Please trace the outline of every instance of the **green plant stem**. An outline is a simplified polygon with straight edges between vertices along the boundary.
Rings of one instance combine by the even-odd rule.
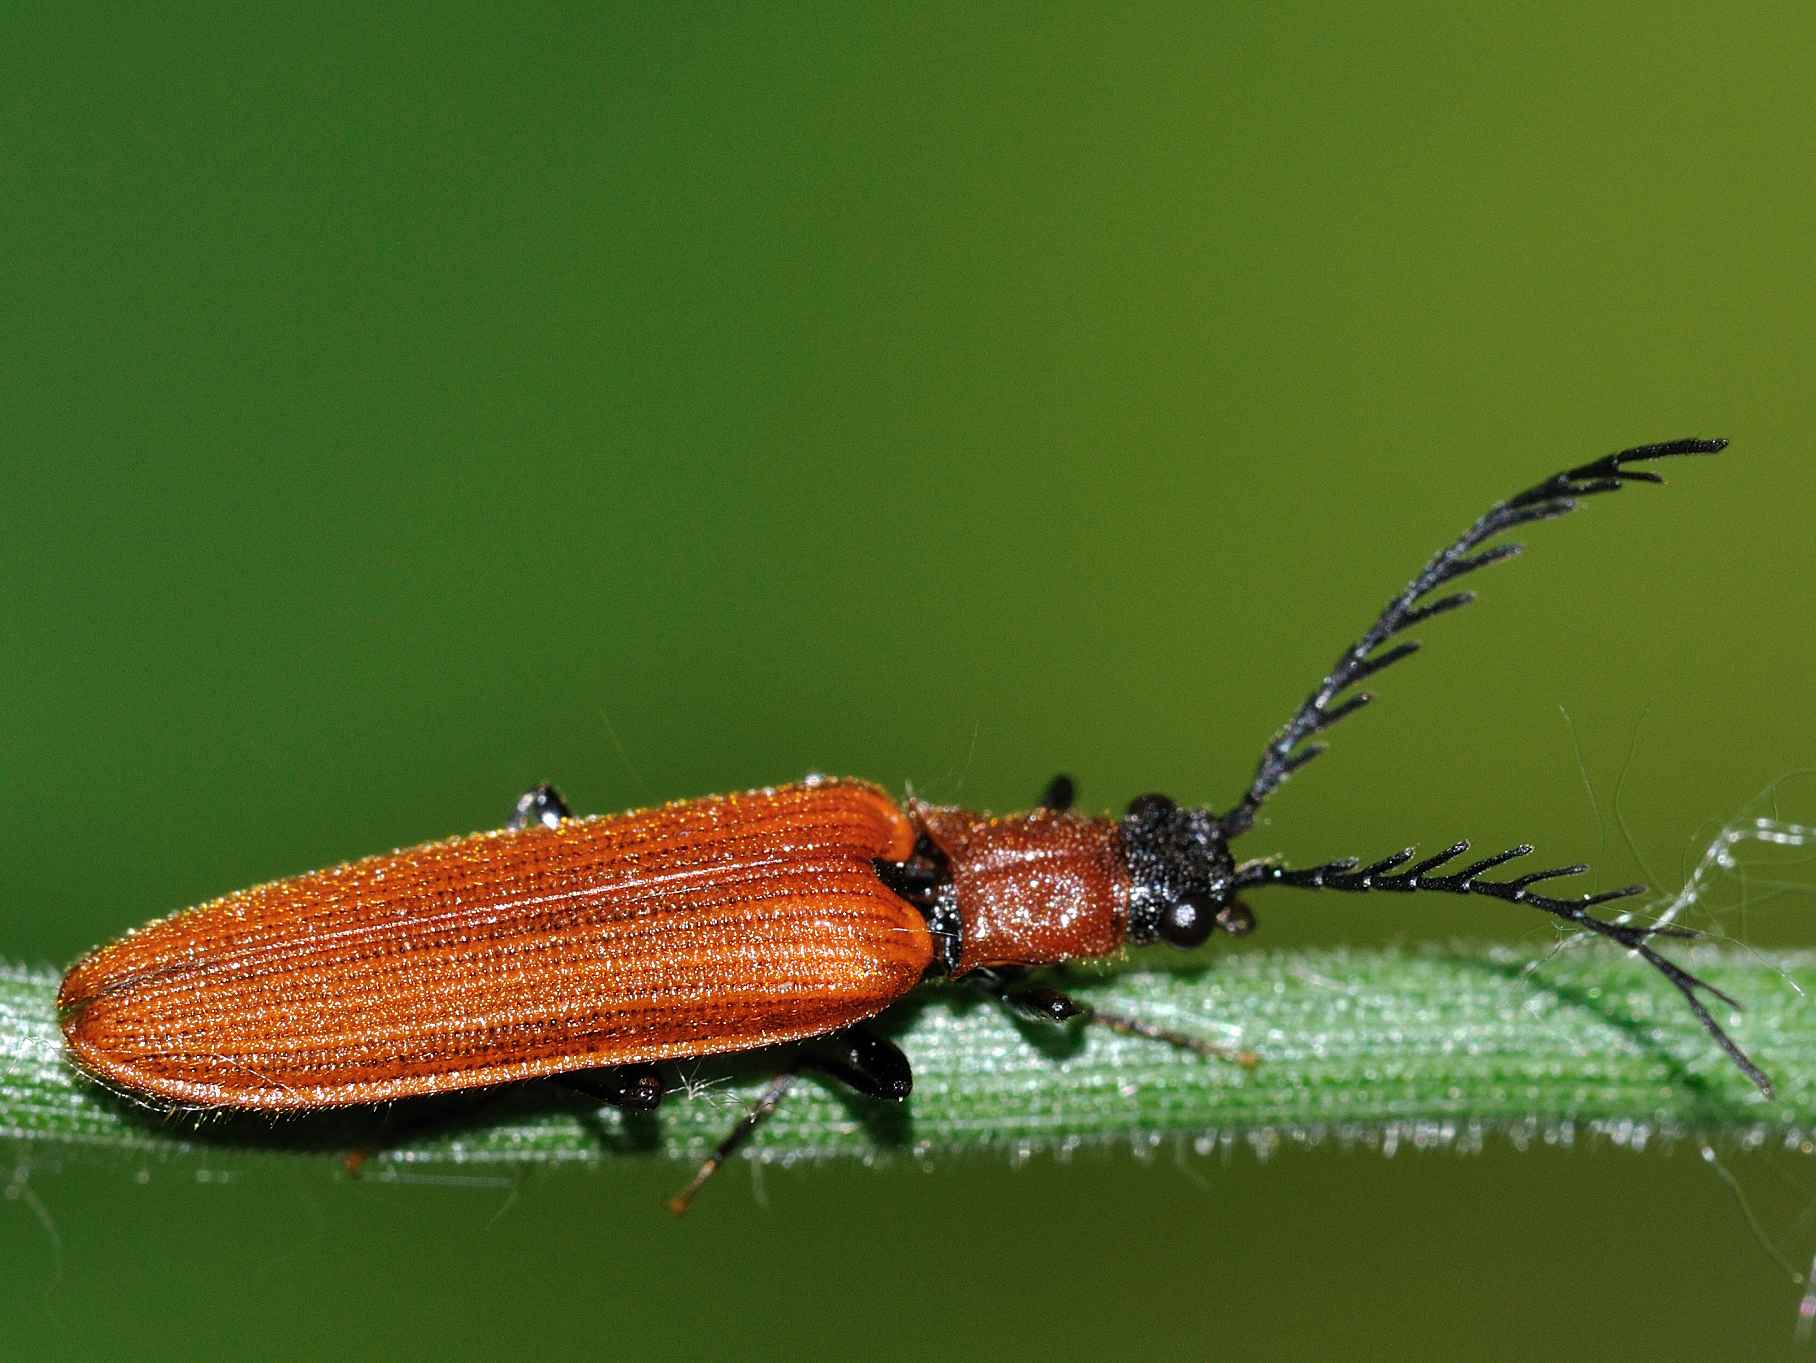
[[[1126,972],[1075,979],[1075,993],[1099,1006],[1260,1053],[1253,1070],[1102,1028],[1011,1022],[999,1008],[954,988],[927,988],[889,1015],[888,1028],[914,1061],[916,1092],[902,1107],[863,1101],[825,1082],[802,1082],[752,1144],[752,1153],[771,1159],[1073,1150],[1086,1145],[1148,1146],[1174,1137],[1207,1149],[1229,1142],[1472,1143],[1497,1130],[1519,1139],[1590,1129],[1631,1141],[1688,1134],[1794,1142],[1816,1126],[1816,1011],[1793,982],[1816,987],[1816,952],[1788,953],[1771,960],[1709,946],[1681,953],[1685,964],[1747,1005],[1733,1032],[1777,1084],[1777,1100],[1765,1101],[1715,1048],[1669,987],[1622,952],[1584,944],[1533,965],[1530,952],[1464,943],[1425,950],[1234,951],[1192,972]],[[0,1134],[39,1156],[81,1148],[180,1158],[375,1148],[374,1166],[601,1162],[634,1152],[691,1160],[712,1146],[786,1060],[784,1052],[683,1064],[660,1111],[632,1118],[547,1085],[518,1086],[479,1107],[442,1100],[284,1121],[148,1111],[100,1090],[66,1065],[54,1016],[54,973],[0,966]]]

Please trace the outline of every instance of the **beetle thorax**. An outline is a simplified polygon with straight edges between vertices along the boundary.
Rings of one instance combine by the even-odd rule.
[[[909,805],[910,818],[945,857],[951,901],[961,935],[952,974],[993,966],[1035,966],[1112,954],[1124,943],[1128,921],[1130,883],[1116,822],[1042,809],[998,818],[915,802]]]

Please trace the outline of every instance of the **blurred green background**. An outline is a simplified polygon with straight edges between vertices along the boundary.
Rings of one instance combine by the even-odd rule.
[[[1699,5],[521,6],[14,9],[0,27],[0,412],[4,412],[0,697],[8,959],[60,963],[139,920],[244,883],[501,819],[525,784],[553,777],[588,811],[839,770],[989,809],[1022,806],[1063,766],[1101,808],[1151,788],[1222,805],[1243,787],[1260,744],[1391,591],[1492,499],[1607,448],[1689,433],[1730,435],[1735,450],[1529,534],[1530,558],[1480,579],[1482,605],[1422,630],[1430,647],[1275,805],[1251,847],[1311,858],[1468,837],[1596,860],[1604,880],[1675,884],[1714,828],[1815,758],[1810,359],[1816,314],[1809,8]],[[1730,1189],[1690,1146],[1638,1155],[1584,1145],[1571,1151],[1130,1158],[728,1173],[684,1224],[659,1212],[677,1171],[637,1160],[480,1188],[345,1183],[331,1163],[274,1161],[224,1181],[125,1160],[21,1161],[0,1210],[0,1353],[19,1358],[951,1357],[1758,1358],[1791,1355],[1798,1292],[1762,1249]],[[1497,905],[1345,902],[1259,897],[1262,934],[1230,950],[1468,935],[1549,945],[1550,928]],[[1816,1247],[1816,1166],[1788,1154],[1731,1152],[1724,1161],[1770,1240],[1801,1270]],[[1807,900],[1726,900],[1713,923],[1760,947],[1812,941]],[[1790,782],[1782,812],[1816,821],[1816,781]]]

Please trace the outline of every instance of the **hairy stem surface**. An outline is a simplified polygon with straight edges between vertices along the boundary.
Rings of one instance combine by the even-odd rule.
[[[1669,985],[1618,951],[1582,944],[1533,966],[1531,951],[1461,943],[1417,950],[1226,951],[1202,969],[1071,977],[1067,989],[1101,1008],[1260,1053],[1251,1070],[1101,1027],[1018,1022],[958,989],[927,988],[886,1020],[915,1066],[915,1094],[902,1107],[866,1101],[818,1080],[800,1083],[750,1146],[758,1158],[941,1156],[963,1152],[1030,1153],[1180,1140],[1206,1150],[1230,1142],[1472,1143],[1499,1130],[1517,1140],[1596,1130],[1628,1142],[1687,1135],[1785,1143],[1816,1129],[1816,1009],[1795,985],[1816,990],[1816,952],[1782,953],[1771,959],[1705,946],[1683,952],[1684,963],[1747,1006],[1724,1020],[1777,1084],[1778,1101],[1766,1102],[1711,1043]],[[150,1111],[102,1091],[64,1063],[53,1007],[57,976],[49,971],[0,966],[0,1131],[25,1158],[88,1151],[205,1162],[373,1149],[367,1169],[616,1161],[631,1153],[694,1160],[719,1139],[785,1061],[775,1053],[679,1065],[659,1111],[630,1117],[544,1084],[496,1091],[483,1100],[442,1100],[284,1120]]]

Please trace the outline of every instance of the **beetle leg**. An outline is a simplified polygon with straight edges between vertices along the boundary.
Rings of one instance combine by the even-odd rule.
[[[350,1177],[358,1177],[365,1164],[376,1155],[475,1114],[511,1089],[512,1085],[500,1084],[438,1099],[435,1103],[413,1111],[381,1140],[352,1149],[342,1157],[342,1165]],[[552,1076],[552,1083],[632,1113],[653,1111],[662,1099],[663,1089],[658,1069],[652,1064],[637,1064]]]
[[[1091,1008],[1057,989],[1041,986],[1017,986],[1012,988],[1004,988],[998,995],[1001,1002],[1015,1014],[1034,1020],[1062,1024],[1077,1016],[1089,1016],[1094,1012]]]
[[[686,1185],[666,1202],[669,1210],[677,1216],[684,1214],[702,1187],[777,1109],[803,1069],[815,1069],[839,1080],[866,1097],[902,1101],[912,1089],[911,1063],[897,1045],[859,1026],[810,1042],[772,1083],[706,1159]]]
[[[895,1044],[861,1027],[853,1027],[810,1043],[797,1062],[800,1067],[816,1069],[839,1080],[867,1097],[897,1101],[905,1100],[912,1090],[912,1069],[906,1056]]]
[[[526,791],[517,801],[507,827],[514,831],[535,825],[553,828],[572,816],[570,809],[558,790],[551,783],[543,782]]]
[[[1029,971],[1026,967],[1005,966],[975,969],[964,976],[964,981],[996,1000],[1014,1014],[1030,1019],[1061,1024],[1076,1016],[1087,1015],[1093,1010],[1055,988],[1025,984]]]
[[[555,1081],[564,1087],[629,1112],[646,1112],[654,1110],[661,1102],[663,1089],[659,1072],[653,1064],[637,1064],[559,1075]]]
[[[1076,797],[1076,785],[1072,777],[1063,772],[1055,776],[1047,786],[1040,802],[1040,807],[1056,812],[1066,812],[1072,808]]]
[[[1240,1048],[1226,1047],[1197,1036],[1155,1026],[1125,1015],[1091,1009],[1088,1020],[1120,1034],[1136,1036],[1165,1043],[1209,1058],[1227,1061],[1251,1070],[1260,1063],[1261,1057],[1255,1052]]]
[[[1077,1016],[1118,1033],[1158,1041],[1211,1058],[1229,1061],[1250,1069],[1260,1062],[1255,1052],[1227,1047],[1190,1034],[1159,1027],[1125,1015],[1105,1012],[1051,987],[1024,984],[1025,971],[1015,972],[1000,968],[974,971],[968,977],[1018,1015],[1032,1019],[1062,1024]]]
[[[798,1078],[798,1071],[791,1067],[774,1080],[751,1109],[713,1150],[686,1185],[665,1203],[669,1211],[678,1217],[686,1213],[695,1197],[706,1182],[750,1137],[755,1131],[775,1110]]]

